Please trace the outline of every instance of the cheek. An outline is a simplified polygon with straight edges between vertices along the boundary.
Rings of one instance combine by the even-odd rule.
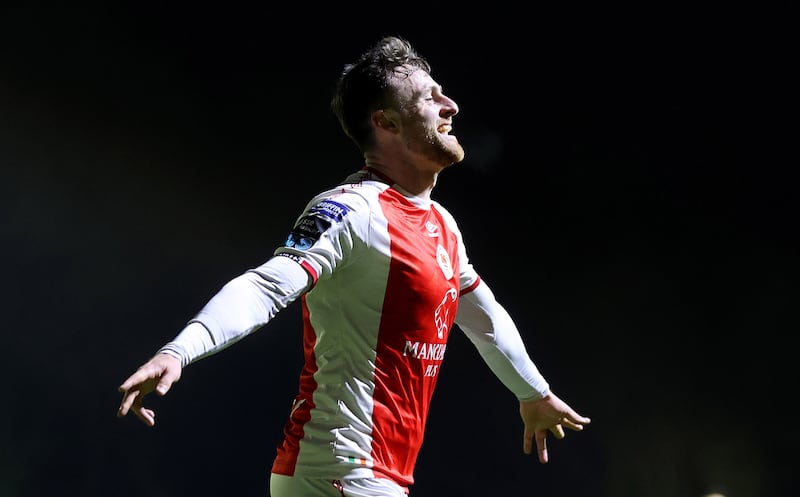
[[[410,116],[404,123],[404,127],[406,131],[408,136],[424,136],[430,134],[431,126],[429,126],[428,121],[420,116]]]

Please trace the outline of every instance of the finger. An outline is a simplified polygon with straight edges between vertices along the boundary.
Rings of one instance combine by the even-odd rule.
[[[135,406],[133,411],[139,419],[147,425],[152,427],[155,423],[155,414],[153,410],[146,408],[142,406]]]
[[[155,423],[155,414],[153,410],[146,408],[142,405],[143,396],[138,396],[134,402],[132,408],[131,408],[136,416],[144,423],[149,426],[153,426]]]
[[[550,428],[550,430],[554,435],[558,439],[562,439],[565,437],[565,433],[561,424],[556,424],[556,425]]]
[[[549,461],[546,439],[547,434],[547,430],[542,430],[535,433],[535,438],[537,449],[538,459],[540,463],[545,464]]]
[[[150,378],[150,375],[146,373],[140,368],[135,372],[123,383],[118,387],[118,391],[122,392],[126,392],[132,388],[136,385],[143,383]]]
[[[579,415],[573,411],[571,411],[565,416],[565,420],[569,420],[572,423],[576,425],[583,425],[588,424],[592,421],[590,418]]]
[[[524,454],[528,455],[532,454],[534,441],[533,440],[534,437],[532,432],[526,429],[525,428],[523,435],[523,450]]]
[[[583,430],[583,425],[575,422],[569,419],[563,419],[562,424],[568,428],[576,431],[580,431]]]
[[[138,397],[141,391],[137,389],[135,390],[127,391],[123,397],[120,406],[118,410],[118,416],[123,416],[127,415],[131,407],[134,403]]]

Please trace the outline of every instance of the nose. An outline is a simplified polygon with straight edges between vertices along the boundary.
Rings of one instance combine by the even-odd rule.
[[[442,106],[441,115],[445,117],[450,117],[455,115],[459,112],[459,108],[455,101],[445,95],[442,95]]]

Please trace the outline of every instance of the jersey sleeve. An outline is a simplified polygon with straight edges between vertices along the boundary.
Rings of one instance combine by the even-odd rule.
[[[357,256],[359,249],[368,243],[370,235],[369,224],[371,209],[369,201],[361,195],[349,189],[325,193],[311,201],[295,223],[283,246],[276,249],[275,255],[293,260],[305,269],[314,284],[321,278],[329,278],[340,265],[347,264]]]
[[[226,283],[176,337],[161,348],[159,352],[167,353],[180,359],[183,366],[219,351],[247,336],[270,321],[278,312],[286,307],[310,287],[309,275],[297,264],[284,258],[273,257],[260,266],[250,270]]]
[[[515,324],[506,310],[497,301],[489,286],[480,280],[473,290],[461,296],[455,322],[475,346],[486,363],[502,383],[521,400],[534,400],[546,396],[549,391],[549,385],[531,359]]]
[[[295,223],[283,245],[275,250],[272,257],[261,266],[250,270],[228,282],[204,307],[173,340],[158,350],[179,358],[183,366],[224,349],[267,324],[277,313],[315,285],[319,278],[328,278],[340,265],[348,263],[355,250],[369,234],[370,204],[363,196],[343,190],[335,190],[316,197],[306,207]]]

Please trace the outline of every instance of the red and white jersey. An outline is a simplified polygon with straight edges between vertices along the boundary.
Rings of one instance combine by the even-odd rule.
[[[173,340],[159,350],[180,358],[183,366],[219,351],[267,324],[282,309],[299,298],[303,309],[305,362],[300,378],[299,387],[272,470],[283,475],[334,480],[352,478],[387,478],[405,487],[413,483],[413,471],[422,442],[430,402],[444,358],[448,336],[454,322],[467,335],[496,376],[520,400],[542,398],[550,387],[532,362],[514,322],[470,264],[455,220],[438,202],[411,196],[367,167],[347,178],[346,182],[313,198],[298,218],[285,243],[265,263],[229,281]]]
[[[405,195],[367,168],[349,177],[345,183],[312,199],[278,254],[301,263],[315,283],[303,297],[305,366],[300,377],[300,390],[285,429],[285,438],[273,467],[274,473],[311,477],[385,477],[407,486],[413,482],[413,471],[423,436],[430,402],[445,353],[448,336],[456,314],[459,295],[474,288],[480,279],[468,262],[456,223],[448,212],[436,202]],[[338,467],[339,475],[331,475],[331,467]]]

